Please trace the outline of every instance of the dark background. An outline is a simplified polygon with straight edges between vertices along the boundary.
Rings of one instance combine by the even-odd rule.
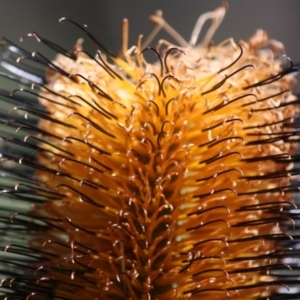
[[[62,17],[68,17],[82,24],[87,24],[92,32],[113,51],[117,52],[121,44],[121,31],[122,19],[126,17],[130,20],[130,45],[134,44],[139,33],[143,33],[145,37],[150,33],[154,26],[147,17],[158,9],[162,9],[166,20],[184,37],[188,40],[195,23],[200,14],[214,9],[222,4],[222,0],[24,0],[0,0],[0,35],[3,35],[16,42],[21,35],[35,30],[43,36],[61,44],[70,49],[79,37],[84,37],[83,33],[69,24],[58,24],[58,19]],[[300,61],[300,0],[228,0],[229,9],[221,26],[214,37],[216,44],[226,38],[232,37],[237,41],[241,39],[247,39],[259,28],[265,29],[272,38],[279,40],[285,44],[287,54],[295,61]],[[29,47],[29,41],[24,41],[24,47]],[[88,39],[86,38],[87,43],[86,48],[92,50],[89,46]]]
[[[79,36],[85,38],[84,49],[94,56],[97,48],[81,31],[70,24],[57,22],[62,17],[68,17],[81,24],[87,24],[90,31],[104,44],[116,54],[120,51],[122,36],[122,19],[129,18],[129,31],[130,37],[129,46],[135,45],[139,34],[143,34],[145,39],[155,26],[148,18],[158,9],[162,10],[166,21],[188,41],[197,19],[202,13],[213,10],[222,5],[223,0],[0,0],[0,34],[17,43],[21,35],[34,31],[71,51]],[[270,37],[282,42],[285,46],[286,54],[296,63],[300,63],[300,0],[228,0],[229,8],[221,25],[213,39],[216,44],[230,37],[237,41],[242,39],[247,40],[258,29],[265,29]],[[32,51],[38,50],[53,60],[55,53],[44,47],[41,51],[40,46],[32,39],[26,39],[21,46]],[[174,42],[167,33],[161,32],[151,46],[156,46],[158,39],[163,38]],[[0,87],[10,90],[14,88],[10,83],[0,78]],[[205,33],[210,23],[208,22],[202,31]],[[300,83],[294,91],[300,92]],[[146,60],[150,58],[147,53]],[[0,101],[0,106],[4,105]]]

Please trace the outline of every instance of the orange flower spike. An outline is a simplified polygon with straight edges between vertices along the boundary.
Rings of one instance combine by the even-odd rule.
[[[278,290],[283,281],[269,270],[286,267],[282,261],[282,246],[278,241],[285,235],[284,226],[292,221],[288,212],[293,202],[291,172],[297,147],[296,132],[292,122],[299,111],[290,92],[295,83],[292,66],[286,71],[282,71],[281,62],[268,46],[279,52],[281,43],[270,40],[262,30],[247,42],[242,41],[237,44],[230,39],[217,46],[209,44],[226,11],[223,7],[199,17],[190,43],[186,43],[163,19],[160,12],[151,18],[159,27],[168,30],[181,44],[177,46],[161,42],[159,49],[136,47],[127,50],[127,21],[124,22],[123,58],[113,56],[100,46],[107,56],[98,52],[95,59],[83,51],[80,42],[76,45],[76,60],[59,55],[53,63],[71,77],[49,69],[47,76],[47,89],[42,88],[39,101],[46,108],[50,118],[41,118],[38,128],[50,134],[41,136],[47,141],[36,160],[41,167],[34,176],[49,190],[59,194],[61,200],[47,200],[33,211],[40,219],[49,222],[42,236],[31,240],[30,245],[33,252],[43,250],[37,265],[44,269],[49,283],[42,286],[50,289],[54,299],[205,299],[265,299]],[[210,18],[213,22],[201,44],[196,45],[197,38],[204,22]],[[146,50],[158,57],[157,63],[151,64],[145,61],[144,55]],[[55,102],[47,101],[54,91],[58,95]]]

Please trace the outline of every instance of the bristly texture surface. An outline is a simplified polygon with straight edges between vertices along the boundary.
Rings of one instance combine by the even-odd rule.
[[[13,71],[12,57],[20,56],[17,77],[0,74],[24,86],[10,95],[1,89],[1,97],[10,104],[10,115],[1,111],[0,115],[6,130],[1,127],[3,141],[1,167],[2,173],[1,232],[3,236],[0,272],[2,277],[0,292],[4,299],[99,299],[133,300],[196,299],[299,299],[299,234],[295,229],[299,214],[295,202],[299,170],[293,165],[297,160],[299,99],[290,93],[295,83],[294,74],[297,70],[290,61],[277,55],[282,50],[279,43],[269,39],[263,31],[259,31],[247,42],[234,43],[231,39],[213,47],[209,42],[224,13],[223,8],[200,18],[190,42],[177,46],[164,43],[158,48],[142,48],[140,44],[128,50],[126,44],[126,21],[124,27],[123,58],[114,56],[83,27],[72,21],[65,19],[83,30],[101,49],[94,58],[83,50],[79,41],[73,54],[34,33],[30,35],[59,53],[53,63],[37,52],[32,54],[2,38],[1,44],[4,54],[3,67]],[[206,18],[212,18],[213,24],[201,45],[194,46],[196,36]],[[49,67],[45,77],[31,66],[24,63],[25,58]],[[145,51],[152,52],[159,62],[150,65],[144,58]],[[162,28],[167,25],[158,13],[151,18]],[[29,210],[17,207],[20,202],[33,204]],[[285,70],[280,66],[285,59],[288,66]],[[40,103],[33,102],[36,95]]]

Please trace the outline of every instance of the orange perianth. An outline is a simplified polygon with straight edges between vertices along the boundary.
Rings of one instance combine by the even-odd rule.
[[[48,137],[49,144],[43,146],[46,151],[38,158],[40,165],[52,170],[39,170],[36,175],[48,189],[61,193],[62,201],[48,201],[36,210],[39,214],[58,218],[58,227],[48,231],[45,240],[54,240],[46,245],[50,252],[60,254],[49,258],[49,265],[58,265],[74,272],[73,284],[86,287],[77,291],[76,299],[204,299],[254,299],[258,296],[267,296],[276,288],[271,285],[275,275],[268,275],[268,269],[281,262],[274,253],[280,249],[273,236],[283,234],[282,225],[286,220],[277,213],[292,200],[288,170],[292,167],[285,156],[297,152],[286,124],[291,121],[299,108],[288,103],[294,100],[289,93],[294,79],[289,76],[279,78],[273,77],[280,72],[280,62],[274,60],[271,51],[257,49],[258,42],[250,44],[242,42],[240,47],[234,47],[229,43],[222,46],[184,49],[185,53],[168,52],[167,63],[169,73],[160,77],[160,65],[141,65],[140,53],[132,54],[132,63],[117,59],[115,67],[106,62],[113,71],[109,71],[82,54],[73,62],[59,56],[55,63],[74,76],[75,82],[56,74],[48,73],[48,81],[52,89],[73,101],[61,98],[71,108],[64,111],[56,104],[40,99],[57,123],[47,120],[40,121],[40,128],[50,132],[61,138]],[[62,283],[57,286],[57,297],[73,297],[73,290],[64,289]],[[67,280],[69,274],[49,269],[49,275],[61,281]],[[44,240],[33,240],[32,247],[40,247]],[[264,85],[259,82],[274,78]],[[59,228],[64,228],[62,235]]]

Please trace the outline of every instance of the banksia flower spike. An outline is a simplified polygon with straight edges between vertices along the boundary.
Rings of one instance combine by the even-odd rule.
[[[1,64],[16,75],[0,74],[22,86],[10,93],[1,90],[1,96],[10,106],[9,113],[1,111],[2,133],[1,231],[3,236],[1,262],[1,299],[126,299],[130,300],[195,299],[284,299],[299,298],[299,236],[296,227],[299,217],[295,198],[299,171],[294,165],[297,160],[299,99],[291,94],[298,70],[288,58],[281,55],[283,48],[279,42],[269,39],[265,32],[259,31],[248,41],[234,42],[231,38],[214,47],[211,40],[225,13],[225,7],[200,16],[189,44],[167,24],[159,12],[150,18],[157,24],[155,32],[162,28],[171,32],[178,46],[162,40],[156,48],[142,45],[142,38],[132,49],[127,46],[128,22],[124,20],[122,56],[115,56],[84,27],[64,17],[61,22],[69,22],[83,31],[99,48],[95,57],[84,51],[80,39],[71,53],[35,33],[27,34],[59,53],[53,62],[38,52],[30,53],[2,37],[3,60]],[[196,44],[200,31],[206,19],[212,19],[212,24],[202,42]],[[144,57],[146,51],[152,53],[158,62],[151,64]],[[48,67],[45,76],[28,61]],[[17,68],[11,60],[17,57]]]

